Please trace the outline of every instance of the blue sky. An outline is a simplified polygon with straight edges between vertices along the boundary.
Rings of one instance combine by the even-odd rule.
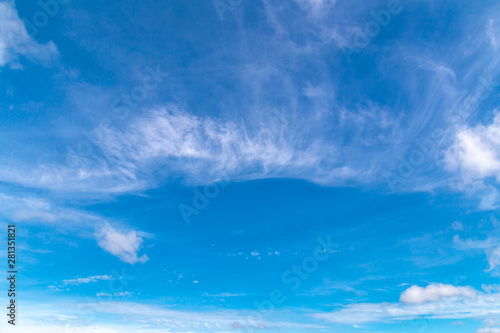
[[[500,6],[497,1],[391,0],[377,1],[311,0],[121,1],[43,0],[39,2],[0,0],[0,228],[17,225],[18,287],[18,321],[15,329],[3,319],[0,326],[6,332],[108,333],[113,332],[453,332],[500,333],[500,185],[500,57]],[[1,278],[0,290],[8,290],[7,280]],[[0,302],[7,304],[6,292],[0,292]],[[0,238],[0,247],[7,249],[6,237]]]

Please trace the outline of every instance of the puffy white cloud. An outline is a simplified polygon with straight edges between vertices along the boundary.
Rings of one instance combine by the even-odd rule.
[[[463,127],[457,133],[454,143],[446,155],[446,162],[449,168],[461,171],[464,176],[468,179],[482,179],[488,177],[495,177],[500,180],[500,114],[497,114],[490,125],[479,125],[475,127]]]
[[[22,20],[20,19],[14,6],[14,2],[9,0],[5,2],[0,2],[0,68],[8,64],[15,67],[19,67],[18,58],[21,56],[44,63],[48,62],[58,55],[57,49],[53,42],[49,42],[43,45],[36,42],[28,33]]]
[[[476,127],[472,128],[465,127],[458,131],[453,147],[448,153],[446,157],[446,161],[449,167],[461,170],[467,178],[480,179],[493,176],[498,178],[500,174],[500,115],[497,115],[493,123],[488,126],[480,125]]]
[[[106,251],[118,257],[122,261],[130,264],[145,263],[149,259],[145,254],[139,257],[138,253],[144,240],[135,231],[121,232],[115,229],[108,224],[107,224],[96,232],[96,236],[99,246]]]
[[[487,125],[479,125],[474,127],[464,126],[458,130],[453,143],[447,151],[445,157],[445,164],[447,169],[460,175],[460,182],[459,187],[464,191],[477,196],[481,197],[480,209],[491,210],[497,207],[500,198],[497,187],[494,185],[485,183],[489,179],[500,183],[500,114],[497,114],[491,124]]]
[[[431,284],[424,288],[415,285],[409,288],[402,293],[400,297],[400,301],[405,303],[412,304],[420,304],[431,301],[438,301],[444,298],[455,297],[460,296],[471,297],[475,297],[477,292],[473,288],[467,287],[456,287],[451,285],[439,284]]]
[[[351,325],[373,322],[386,322],[408,320],[426,316],[425,317],[429,319],[452,319],[483,318],[500,315],[500,293],[481,293],[473,290],[472,288],[464,290],[459,287],[448,286],[446,292],[442,286],[440,292],[429,293],[428,291],[423,291],[427,299],[432,298],[438,300],[431,300],[421,303],[361,303],[351,304],[332,312],[311,314],[313,317],[336,323]],[[414,296],[413,300],[418,301],[423,299]],[[433,290],[432,287],[426,290]]]

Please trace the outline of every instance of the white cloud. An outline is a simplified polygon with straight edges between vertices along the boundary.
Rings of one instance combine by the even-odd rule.
[[[452,147],[447,153],[446,160],[449,168],[460,170],[467,179],[481,179],[489,177],[495,177],[500,181],[500,113],[494,119],[493,123],[487,126],[481,125],[474,127],[464,127],[457,132],[455,141]]]
[[[49,289],[57,292],[64,291],[70,291],[70,289],[69,288],[61,289],[60,288],[53,285],[51,285],[47,287],[49,288]],[[62,287],[61,285],[60,287]]]
[[[492,270],[500,266],[500,247],[495,247],[497,248],[492,249],[488,255],[488,262],[490,266],[490,270]]]
[[[354,288],[358,283],[354,282],[338,281],[332,281],[331,279],[325,278],[323,281],[323,285],[315,288],[308,292],[303,294],[304,295],[312,296],[325,295],[330,295],[339,291],[349,293],[353,293],[358,296],[363,296],[367,294],[365,291]]]
[[[62,281],[64,285],[76,285],[92,283],[99,281],[105,281],[114,279],[113,276],[107,275],[103,275],[99,276],[91,276],[84,278],[80,278],[64,280]]]
[[[95,329],[108,326],[111,319],[113,323],[112,328],[120,332],[135,332],[139,331],[150,332],[176,332],[180,333],[197,332],[233,332],[236,328],[253,329],[276,328],[289,332],[294,330],[315,331],[326,327],[321,325],[304,323],[297,321],[289,321],[279,320],[272,316],[266,317],[266,315],[256,310],[246,310],[242,311],[221,309],[213,309],[209,311],[192,312],[167,309],[161,306],[130,302],[104,302],[100,299],[95,302],[79,303],[47,304],[42,308],[35,304],[25,304],[24,311],[26,318],[21,324],[28,325],[43,322],[51,325],[56,329],[51,332],[65,332],[61,329],[68,324],[67,328],[86,327],[90,333]],[[97,316],[93,322],[89,324],[88,313],[77,309],[90,309],[104,316]],[[126,325],[118,324],[123,321],[124,315],[127,319]],[[75,316],[68,321],[68,316]],[[36,329],[31,332],[40,332]],[[147,322],[147,327],[143,324]]]
[[[84,212],[75,209],[63,207],[56,205],[50,201],[34,195],[7,195],[0,192],[0,201],[3,203],[0,206],[0,216],[8,218],[14,221],[26,221],[30,222],[54,224],[64,222],[66,227],[72,227],[81,226],[93,222],[97,222],[101,220],[100,218]]]
[[[464,230],[464,226],[462,222],[458,221],[454,221],[451,226],[454,231],[462,231]]]
[[[479,329],[476,333],[500,333],[500,328],[488,327],[487,328],[483,328]]]
[[[457,234],[453,240],[455,245],[462,250],[472,250],[476,249],[485,251],[486,256],[489,266],[488,272],[493,272],[494,276],[499,274],[498,270],[500,267],[500,240],[495,237],[490,237],[484,240],[462,240]]]
[[[492,123],[488,125],[479,125],[474,127],[464,126],[458,130],[453,143],[446,153],[444,161],[447,169],[460,175],[460,180],[458,187],[462,190],[470,194],[476,195],[481,198],[480,208],[484,210],[494,210],[498,205],[500,197],[497,187],[491,184],[487,184],[487,180],[493,180],[497,185],[500,181],[500,114],[495,110],[496,114]]]
[[[208,118],[201,118],[174,110],[167,111],[163,110],[154,112],[134,122],[126,132],[108,132],[101,144],[106,154],[123,165],[133,165],[132,169],[138,169],[140,165],[147,165],[156,161],[163,165],[168,165],[172,172],[178,170],[192,179],[208,182],[242,173],[247,177],[263,177],[285,167],[294,170],[306,168],[313,169],[323,156],[321,150],[329,150],[328,146],[313,141],[301,148],[297,148],[293,140],[287,140],[286,123],[280,119],[251,133],[249,128],[230,122],[223,122]],[[188,158],[190,163],[184,163]]]
[[[439,284],[431,284],[424,288],[415,285],[409,288],[402,293],[400,297],[400,301],[409,304],[422,304],[431,301],[438,301],[444,298],[447,298],[460,296],[471,297],[475,297],[476,292],[473,288],[467,287],[456,287],[451,285]]]
[[[56,326],[58,325],[37,324],[33,324],[17,323],[15,331],[18,333],[30,333],[34,332],[41,333],[68,333],[68,328],[63,325]],[[79,333],[120,333],[124,332],[131,333],[136,331],[127,330],[125,326],[123,329],[118,330],[113,328],[102,326],[94,325],[91,327],[79,327],[78,330]],[[8,332],[9,327],[5,327],[5,332]]]
[[[99,246],[106,251],[118,257],[122,261],[130,264],[145,263],[149,258],[144,254],[138,258],[138,253],[144,240],[135,231],[121,232],[115,229],[108,224],[105,225],[96,232],[96,236]]]
[[[474,298],[471,290],[464,292],[459,292],[459,295],[452,297],[443,297],[443,293],[438,293],[441,297],[438,301],[429,301],[420,304],[412,303],[408,304],[404,303],[359,303],[347,305],[339,310],[327,313],[318,313],[312,314],[313,317],[336,323],[350,325],[367,323],[372,322],[394,322],[414,319],[420,317],[424,317],[430,319],[451,319],[484,318],[491,316],[500,315],[500,293],[484,293],[476,292]]]
[[[496,292],[500,292],[500,285],[495,284],[493,285],[488,285],[484,284],[481,286],[483,290],[487,293]]]
[[[39,224],[53,225],[68,230],[79,230],[77,234],[84,238],[90,238],[95,237],[100,247],[118,257],[123,261],[129,263],[146,262],[148,259],[146,255],[137,258],[137,253],[143,241],[139,235],[146,235],[146,233],[139,233],[135,231],[130,231],[126,233],[121,233],[110,226],[106,218],[88,213],[82,210],[57,205],[46,199],[31,195],[7,195],[0,192],[0,216],[13,221],[20,221]],[[94,232],[97,228],[98,232]]]
[[[210,297],[233,297],[246,296],[246,294],[230,293],[220,293],[216,294],[204,293],[203,296]]]
[[[129,161],[123,164],[118,164],[96,156],[88,159],[69,154],[65,156],[66,160],[61,163],[46,162],[38,165],[29,172],[30,167],[22,161],[17,161],[15,167],[3,165],[0,165],[0,176],[3,181],[13,183],[20,184],[24,186],[57,190],[68,192],[75,192],[79,194],[92,193],[90,194],[101,193],[105,195],[118,193],[131,192],[146,188],[151,185],[142,179],[138,179],[136,174],[132,173],[138,169]]]
[[[141,190],[154,187],[166,178],[183,178],[192,184],[209,183],[226,176],[235,181],[266,178],[283,177],[304,179],[325,185],[362,184],[383,180],[383,174],[398,166],[398,154],[408,148],[408,141],[427,131],[420,132],[436,123],[434,117],[457,100],[453,77],[455,69],[446,54],[422,55],[410,45],[393,43],[396,51],[388,45],[386,61],[391,63],[396,59],[408,59],[408,54],[420,59],[433,59],[424,66],[419,63],[403,75],[385,62],[381,62],[379,67],[388,69],[380,77],[388,76],[403,87],[403,94],[408,93],[413,106],[408,110],[399,109],[404,105],[381,107],[371,105],[360,107],[346,96],[340,96],[342,82],[322,69],[332,66],[321,55],[331,51],[332,35],[350,36],[336,19],[326,25],[306,14],[290,21],[287,8],[267,1],[264,8],[269,15],[267,24],[281,26],[282,33],[268,34],[259,41],[273,47],[277,54],[273,59],[250,53],[242,48],[226,47],[213,57],[226,56],[227,49],[239,59],[245,59],[245,63],[230,68],[243,95],[227,96],[240,102],[236,105],[218,103],[217,114],[236,114],[231,120],[205,117],[167,107],[152,112],[130,120],[130,124],[120,123],[119,130],[107,133],[88,159],[88,163],[77,168],[61,168],[60,172],[52,172],[51,165],[57,158],[52,150],[42,158],[37,166],[28,165],[23,161],[10,168],[0,165],[0,180],[29,186],[69,191],[119,193]],[[360,7],[344,6],[336,0],[296,0],[297,6],[292,7],[301,14],[330,12],[336,17],[364,25],[371,8],[379,10],[379,4],[364,4]],[[304,61],[322,73],[313,84],[297,78]],[[311,37],[298,42],[289,32],[298,25]],[[361,104],[369,100],[358,86],[350,89],[358,94],[351,97]],[[414,78],[412,72],[422,72],[423,68],[431,69],[432,74]],[[276,96],[275,89],[267,89],[275,84],[281,100],[279,105],[272,103]],[[409,177],[422,187],[435,185],[426,178],[425,186],[415,177]],[[109,103],[95,106],[109,116]],[[423,80],[427,83],[423,92],[412,85]],[[496,200],[492,193],[484,203],[487,208]],[[476,44],[470,46],[468,54],[477,54]],[[466,77],[474,77],[478,70],[474,67]],[[268,117],[277,110],[284,117]],[[463,40],[469,48],[471,38],[467,37]],[[483,38],[486,22],[480,27]],[[64,156],[59,156],[58,163],[64,163]],[[207,114],[202,110],[193,110],[197,114]],[[97,94],[84,94],[86,99]],[[344,44],[353,38],[348,38],[339,44]],[[451,79],[443,84],[442,78]]]
[[[499,33],[500,24],[497,19],[490,19],[489,23],[487,27],[487,35],[490,40],[491,44],[497,49],[500,45],[500,31]]]
[[[22,20],[20,19],[14,6],[14,2],[9,0],[5,2],[0,2],[0,68],[8,64],[14,67],[20,67],[18,60],[20,56],[43,63],[47,63],[58,55],[56,47],[52,41],[45,44],[38,44],[28,33]]]
[[[167,110],[153,111],[134,119],[123,130],[103,131],[95,142],[95,154],[86,158],[79,158],[80,164],[76,167],[62,164],[54,165],[49,162],[41,164],[34,168],[26,166],[22,160],[14,167],[0,165],[0,177],[3,181],[17,183],[28,186],[69,191],[99,193],[120,193],[140,190],[155,187],[158,180],[153,178],[152,174],[160,174],[164,177],[184,177],[190,184],[206,184],[226,178],[236,181],[276,177],[305,178],[317,182],[339,182],[358,177],[360,173],[338,161],[338,151],[334,146],[308,133],[297,133],[296,125],[291,126],[283,116],[271,117],[267,121],[256,126],[243,122],[239,124],[231,121],[224,121],[207,117],[198,117],[178,110],[174,107]],[[323,163],[324,167],[318,168]]]
[[[118,297],[122,297],[131,296],[134,294],[131,292],[126,291],[124,292],[106,293],[97,293],[96,296],[99,297],[111,297],[113,296]]]
[[[165,179],[181,178],[191,185],[202,185],[225,179],[237,181],[271,178],[288,178],[303,179],[324,185],[335,185],[375,182],[388,164],[397,162],[392,159],[394,140],[399,130],[399,119],[390,109],[369,101],[363,101],[353,107],[333,110],[333,88],[320,84],[303,83],[291,94],[289,104],[294,105],[297,95],[307,99],[309,104],[319,104],[306,110],[304,115],[286,105],[279,109],[264,106],[262,110],[249,111],[247,116],[227,119],[205,116],[198,116],[170,105],[138,113],[126,123],[109,129],[97,127],[84,139],[92,148],[92,153],[83,157],[77,155],[78,137],[71,145],[73,153],[67,153],[65,149],[60,156],[52,149],[39,158],[36,166],[13,155],[8,157],[8,163],[0,163],[0,180],[25,186],[63,191],[74,194],[103,195],[137,191],[154,188]],[[371,163],[363,163],[366,158]],[[301,95],[305,91],[308,96]]]
[[[327,10],[335,6],[337,0],[295,0],[295,2],[299,4],[302,8],[310,13],[313,17],[313,18],[317,18],[318,16],[322,16],[326,14]]]
[[[352,180],[367,181],[376,177],[372,169],[380,167],[381,156],[376,157],[377,152],[367,153],[368,147],[375,147],[380,140],[386,142],[393,131],[394,119],[383,109],[372,104],[358,109],[341,113],[338,126],[344,129],[352,128],[353,133],[349,132],[351,146],[342,148],[340,142],[330,142],[325,141],[322,117],[328,117],[323,114],[316,115],[315,124],[291,122],[284,114],[276,114],[262,116],[266,119],[257,124],[243,121],[239,123],[207,117],[200,117],[178,110],[175,106],[151,112],[136,119],[123,131],[105,131],[96,143],[102,150],[107,159],[113,163],[117,172],[130,175],[135,183],[145,175],[143,170],[148,169],[165,170],[168,174],[177,176],[181,175],[191,184],[209,183],[223,179],[230,179],[234,181],[281,177],[305,179],[322,184],[337,184]],[[374,157],[374,163],[367,165],[355,157],[365,152]],[[362,138],[368,133],[377,135],[377,139]],[[389,147],[384,145],[380,150],[385,151]]]

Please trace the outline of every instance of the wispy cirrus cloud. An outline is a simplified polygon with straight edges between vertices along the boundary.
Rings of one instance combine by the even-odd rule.
[[[331,295],[340,291],[348,293],[352,293],[358,296],[364,296],[368,294],[363,290],[355,289],[359,283],[354,282],[340,281],[333,281],[326,277],[323,281],[323,286],[317,287],[306,293],[303,295],[314,296],[318,296]]]
[[[212,332],[216,331],[225,332],[237,330],[259,330],[280,329],[289,332],[302,332],[320,329],[326,327],[312,323],[304,323],[299,320],[264,319],[258,311],[214,309],[202,312],[173,310],[161,306],[130,302],[100,302],[82,304],[74,303],[67,304],[63,307],[50,304],[41,312],[36,308],[30,307],[25,309],[30,319],[22,323],[20,327],[29,325],[43,318],[45,323],[49,323],[55,333],[65,328],[82,327],[98,331],[107,325],[98,318],[90,323],[85,313],[71,310],[83,307],[104,314],[109,318],[118,318],[127,317],[127,325],[113,324],[113,328],[121,332],[135,332],[140,329],[146,332],[157,332],[170,330],[181,333],[196,332]],[[148,321],[148,326],[144,325],[144,320]],[[71,321],[66,320],[71,317]]]
[[[500,238],[493,236],[491,236],[483,240],[476,240],[470,239],[462,240],[457,234],[453,240],[457,248],[464,251],[477,250],[484,251],[489,265],[489,267],[487,271],[492,273],[496,276],[500,275],[499,267],[500,269]]]
[[[319,16],[325,15],[328,11],[334,7],[338,0],[295,0],[295,2],[305,10],[309,12],[313,19],[318,19],[318,15]]]
[[[45,44],[38,44],[28,33],[23,22],[18,15],[14,5],[14,1],[8,0],[0,3],[0,36],[0,67],[8,65],[14,68],[18,68],[22,66],[19,61],[19,57],[23,57],[44,64],[48,63],[58,56],[58,52],[55,44],[51,41]]]
[[[64,280],[61,282],[65,285],[79,285],[83,284],[94,283],[98,281],[106,281],[114,279],[114,277],[109,275],[101,275],[99,276],[91,276],[83,278],[79,278]]]
[[[497,49],[500,45],[500,21],[496,18],[491,18],[489,21],[487,28],[487,34],[493,47]]]
[[[334,55],[322,56],[329,53],[336,36],[346,44],[352,24],[347,22],[353,18],[361,25],[367,18],[372,19],[371,10],[380,11],[388,5],[386,1],[366,2],[356,8],[328,0],[296,0],[297,6],[287,9],[270,2],[264,2],[264,14],[270,34],[247,34],[243,38],[276,51],[276,56],[271,58],[248,49],[246,45],[228,44],[214,54],[207,55],[204,63],[210,64],[221,57],[229,57],[239,64],[221,69],[219,80],[226,79],[237,88],[233,97],[217,102],[218,111],[213,114],[185,106],[182,101],[175,104],[159,103],[157,107],[140,110],[127,122],[96,137],[94,153],[90,156],[58,156],[52,146],[36,162],[16,161],[0,164],[0,180],[35,187],[95,195],[136,192],[156,187],[166,179],[182,178],[192,185],[214,182],[224,177],[235,181],[279,177],[297,178],[328,186],[379,184],[384,181],[384,172],[398,167],[401,155],[408,151],[417,135],[427,136],[436,126],[443,125],[443,117],[472,85],[476,75],[486,68],[496,73],[496,55],[484,46],[492,47],[488,37],[497,27],[488,25],[497,8],[481,15],[470,34],[459,34],[453,43],[470,51],[462,55],[433,51],[432,41],[423,40],[424,49],[409,37],[411,31],[397,24],[399,40],[386,41],[380,35],[381,43],[376,49],[382,56],[375,58],[379,74],[359,80],[352,78],[354,68],[340,68]],[[422,173],[408,178],[402,187],[407,191],[431,190],[450,183],[443,181],[439,156],[427,156],[428,165],[419,167]],[[319,22],[302,13],[327,12],[346,23],[341,30],[335,20]],[[388,83],[387,101],[379,101],[370,91]],[[291,13],[307,34],[299,38],[290,33],[292,26]],[[497,198],[488,184],[480,189],[489,195],[483,205],[491,207]],[[302,64],[310,66],[314,75],[303,75]],[[108,110],[110,105],[98,105],[97,100],[91,109]],[[480,54],[481,58],[473,64],[468,54]],[[461,73],[459,67],[471,65],[468,73]],[[172,85],[181,85],[181,79],[172,77]],[[203,69],[193,65],[192,71],[203,73]],[[471,27],[472,21],[464,20],[464,26]],[[333,67],[338,74],[330,76]],[[97,88],[87,95],[95,96]],[[225,117],[230,110],[233,117]],[[369,53],[375,50],[362,50]]]
[[[204,293],[203,296],[210,297],[235,297],[246,296],[246,294],[242,293],[229,293],[225,292],[223,293],[212,294],[208,293]]]
[[[66,222],[65,226],[69,228],[73,227],[76,228],[91,224],[98,221],[102,218],[80,210],[58,205],[46,198],[31,194],[24,194],[26,193],[8,195],[0,192],[0,200],[3,203],[0,207],[0,215],[13,221],[24,221],[36,223],[53,224],[55,225],[62,222]]]
[[[214,182],[223,178],[238,181],[282,177],[306,179],[316,183],[329,185],[346,183],[351,181],[368,182],[376,178],[376,169],[381,167],[382,157],[377,155],[388,151],[394,130],[391,126],[397,122],[384,107],[371,103],[352,109],[343,108],[338,115],[333,116],[323,111],[306,123],[281,112],[270,113],[258,121],[254,119],[224,120],[214,117],[198,116],[181,110],[173,105],[138,115],[121,129],[104,130],[94,138],[95,154],[85,157],[69,156],[69,160],[75,159],[79,163],[75,167],[63,164],[56,167],[49,163],[41,163],[27,177],[20,167],[14,168],[4,167],[3,180],[30,186],[77,192],[112,194],[138,191],[155,187],[159,180],[151,175],[158,175],[162,178],[184,178],[189,184],[204,184]],[[340,140],[327,140],[336,127],[345,136],[351,136],[347,146]],[[366,153],[373,157],[374,164],[367,165],[355,157]],[[307,94],[318,96],[318,91],[312,92],[309,86]],[[362,138],[368,134],[378,135],[376,138]],[[325,122],[331,122],[333,128],[324,127]],[[381,141],[384,147],[376,147]]]
[[[133,294],[134,293],[125,291],[125,292],[106,293],[97,293],[96,296],[99,297],[124,297],[133,296]]]
[[[296,138],[288,132],[291,128],[284,117],[272,119],[266,124],[253,129],[249,126],[229,121],[198,117],[175,109],[155,111],[138,119],[124,132],[109,132],[100,145],[107,155],[125,165],[130,162],[137,167],[154,163],[160,166],[168,166],[169,171],[181,174],[196,182],[211,182],[225,178],[239,179],[266,178],[273,174],[286,173],[292,175],[300,170],[307,169],[311,170],[327,154],[334,154],[334,147],[315,138],[304,138],[301,147],[297,146]]]

